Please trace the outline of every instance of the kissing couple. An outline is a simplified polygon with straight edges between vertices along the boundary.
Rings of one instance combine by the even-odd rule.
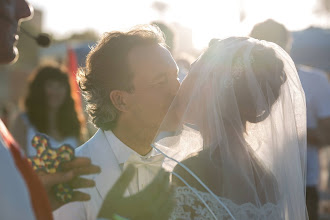
[[[172,175],[168,180],[174,189],[175,206],[161,198],[171,193],[151,193],[148,201],[141,201],[139,213],[130,213],[131,207],[118,214],[130,219],[291,219],[307,219],[305,203],[306,133],[306,115],[305,98],[295,66],[289,55],[276,44],[247,37],[232,37],[222,40],[212,39],[209,46],[191,66],[189,73],[180,86],[177,79],[178,67],[164,44],[164,39],[159,29],[152,26],[139,26],[127,32],[107,32],[88,55],[85,70],[80,73],[78,80],[87,103],[87,110],[95,126],[99,129],[91,139],[76,150],[76,155],[91,158],[92,162],[101,167],[102,173],[91,176],[97,186],[84,190],[91,195],[91,201],[68,204],[54,212],[55,219],[95,219],[109,190],[126,168],[132,164],[136,167],[136,172],[125,193],[126,196],[133,196],[147,188],[162,167]],[[154,215],[143,215],[144,209],[155,207]]]

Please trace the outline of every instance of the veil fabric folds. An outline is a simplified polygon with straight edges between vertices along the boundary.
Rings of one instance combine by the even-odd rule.
[[[153,147],[167,155],[162,167],[173,173],[172,180],[177,189],[178,206],[174,212],[173,219],[185,219],[211,216],[210,219],[300,219],[308,219],[305,204],[306,140],[306,117],[305,96],[294,64],[289,55],[276,44],[245,37],[233,37],[222,40],[213,40],[208,48],[193,64],[189,74],[183,82],[168,112],[161,125]]]

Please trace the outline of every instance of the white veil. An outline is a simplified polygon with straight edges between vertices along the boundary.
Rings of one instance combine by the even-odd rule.
[[[181,190],[193,192],[195,198],[180,197],[178,204],[177,212],[189,213],[189,218],[211,216],[216,219],[281,219],[300,220],[308,218],[305,205],[306,136],[306,117],[305,98],[295,66],[289,55],[276,44],[243,37],[232,37],[222,40],[212,40],[208,48],[192,66],[191,70],[180,89],[160,127],[154,146],[167,156],[162,167],[174,173],[172,181]],[[211,196],[214,203],[205,200]],[[183,218],[179,216],[172,217]]]

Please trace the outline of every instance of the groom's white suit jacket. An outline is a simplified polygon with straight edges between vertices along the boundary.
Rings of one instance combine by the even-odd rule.
[[[104,132],[100,128],[93,137],[83,145],[76,149],[76,156],[89,157],[93,164],[100,166],[102,171],[98,174],[88,176],[88,178],[92,179],[96,182],[96,187],[84,189],[79,191],[87,193],[91,196],[91,200],[87,202],[76,202],[70,203],[53,212],[55,220],[95,220],[98,212],[107,193],[121,174],[122,172],[123,163],[127,160],[128,154],[137,154],[121,142],[110,132],[112,136],[117,141],[109,141],[109,131]],[[154,177],[148,172],[144,173],[143,180],[145,176],[149,179]],[[130,195],[127,191],[125,195]],[[141,170],[142,173],[147,171]],[[110,146],[115,145],[117,146]]]
[[[55,220],[79,220],[96,219],[99,210],[101,206],[102,202],[106,195],[108,191],[112,186],[120,175],[122,171],[112,150],[107,140],[104,132],[100,128],[93,137],[88,141],[80,147],[76,149],[76,156],[89,157],[93,164],[100,166],[102,170],[100,174],[93,175],[88,177],[95,181],[96,187],[80,190],[87,193],[91,195],[91,200],[87,202],[76,202],[68,204],[62,207],[54,212],[54,216]]]

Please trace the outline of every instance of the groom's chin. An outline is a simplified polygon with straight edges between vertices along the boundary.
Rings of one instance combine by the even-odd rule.
[[[0,62],[1,66],[3,64],[11,64],[16,62],[17,61],[19,56],[17,47],[16,46],[7,50],[2,50],[2,52],[0,54]]]

